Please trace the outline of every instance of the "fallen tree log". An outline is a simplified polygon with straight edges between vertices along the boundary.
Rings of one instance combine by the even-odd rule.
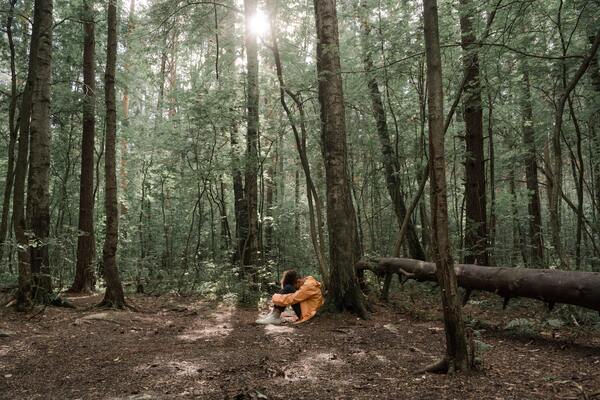
[[[596,272],[569,271],[545,269],[494,267],[465,264],[455,264],[455,271],[459,286],[465,288],[468,293],[473,290],[480,290],[494,293],[505,298],[505,304],[509,298],[523,297],[540,300],[548,303],[551,308],[557,303],[570,304],[595,310],[600,312],[600,273]],[[436,267],[434,263],[404,258],[379,258],[373,263],[366,261],[361,261],[356,264],[357,274],[361,277],[367,269],[381,276],[386,276],[386,283],[390,280],[393,273],[419,281],[436,281]]]

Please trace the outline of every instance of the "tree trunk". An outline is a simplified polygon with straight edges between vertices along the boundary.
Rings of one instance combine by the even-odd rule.
[[[488,119],[487,123],[488,137],[489,176],[490,206],[490,213],[488,229],[488,239],[490,251],[488,254],[488,263],[493,266],[496,262],[496,237],[497,233],[496,198],[495,160],[494,134],[493,105],[493,98],[490,89],[489,83],[486,78],[488,105]]]
[[[124,80],[122,101],[123,117],[122,125],[125,131],[129,128],[129,112],[130,108],[129,87],[131,80],[131,40],[135,25],[134,15],[135,13],[135,0],[130,0],[129,8],[127,29],[125,37],[125,63],[124,68],[125,76]],[[120,139],[120,155],[119,178],[119,188],[121,192],[121,197],[119,201],[119,205],[120,215],[123,216],[127,214],[128,210],[127,187],[128,189],[127,160],[128,150],[129,146],[126,138],[122,135]]]
[[[95,275],[94,271],[95,251],[94,220],[94,161],[95,137],[95,27],[93,7],[89,0],[85,0],[83,6],[84,32],[83,67],[84,86],[83,91],[83,124],[81,160],[80,190],[77,259],[75,279],[69,291],[77,293],[94,291],[95,285]]]
[[[227,213],[227,206],[225,194],[225,184],[221,175],[219,178],[219,185],[216,189],[216,200],[218,204],[219,208],[220,217],[221,249],[225,250],[229,248],[231,241],[231,235]]]
[[[295,169],[294,190],[294,232],[297,238],[301,237],[300,236],[300,172],[298,168]]]
[[[335,0],[314,0],[316,29],[318,38],[317,51],[318,88],[320,108],[322,149],[326,176],[327,217],[330,248],[330,280],[328,302],[338,310],[348,309],[366,318],[364,299],[357,281],[353,266],[355,261],[354,246],[356,217],[352,202],[347,169],[347,152],[345,114],[340,63],[338,27]]]
[[[364,66],[367,77],[368,88],[371,101],[372,114],[376,122],[377,131],[381,147],[382,161],[384,167],[387,187],[397,219],[398,229],[402,227],[407,211],[404,196],[402,192],[400,178],[400,166],[398,160],[398,156],[391,143],[384,104],[376,77],[373,71],[373,62],[371,52],[372,47],[369,40],[371,29],[366,13],[368,12],[367,3],[363,0],[361,8],[363,8],[361,18],[361,40]],[[425,254],[418,237],[417,231],[411,219],[407,221],[406,233],[409,250],[412,257],[418,259],[425,260]]]
[[[589,65],[591,86],[594,94],[591,99],[590,103],[591,109],[589,126],[592,140],[591,145],[597,153],[600,148],[600,69],[598,63],[598,57],[593,57]],[[589,193],[594,199],[593,203],[595,207],[597,219],[594,224],[597,234],[600,234],[600,217],[597,216],[600,214],[600,160],[596,159],[591,159],[591,168],[593,179],[593,193]],[[593,46],[594,38],[593,34],[588,36],[589,43]]]
[[[166,81],[166,71],[168,58],[167,51],[167,43],[168,31],[163,33],[161,55],[161,60],[159,76],[160,76],[160,82],[158,95],[156,108],[155,129],[156,131],[160,123],[163,121],[163,115],[164,101]]]
[[[231,126],[230,138],[232,165],[232,178],[234,201],[234,209],[236,226],[235,233],[235,251],[233,254],[233,261],[243,263],[242,256],[244,249],[244,245],[247,232],[247,212],[246,212],[242,174],[240,168],[240,164],[238,138],[238,130],[237,126]]]
[[[168,76],[167,80],[169,85],[168,108],[168,116],[170,120],[175,116],[177,111],[176,107],[177,101],[177,96],[176,92],[177,88],[177,73],[178,51],[179,31],[179,27],[177,23],[177,18],[175,18],[174,23],[171,29],[171,35],[168,47],[170,53],[170,57],[168,60]]]
[[[34,244],[30,246],[30,258],[34,289],[33,295],[35,300],[39,302],[46,302],[48,296],[52,290],[48,250],[50,219],[49,200],[50,202],[49,183],[50,159],[50,101],[52,70],[52,54],[53,6],[52,0],[46,0],[39,3],[40,10],[38,15],[40,19],[39,32],[39,45],[37,55],[37,64],[31,113],[29,160],[30,165],[28,177],[27,194],[27,224],[33,235],[29,240]]]
[[[10,0],[10,6],[6,21],[6,30],[10,55],[10,64],[11,86],[9,111],[8,122],[9,137],[7,166],[0,225],[0,263],[3,258],[6,237],[9,226],[9,215],[10,203],[14,180],[15,156],[15,149],[18,133],[18,129],[15,118],[16,114],[18,97],[17,88],[16,55],[12,30],[12,26],[14,18],[14,10],[17,0]]]
[[[246,203],[247,221],[246,234],[243,238],[242,257],[244,266],[256,265],[258,258],[258,218],[257,214],[258,196],[257,176],[259,167],[258,150],[259,120],[259,97],[258,74],[259,68],[257,46],[257,37],[250,26],[250,22],[257,12],[257,0],[244,0],[244,8],[246,25],[245,42],[247,57],[247,134],[246,138],[247,146],[244,180],[244,192]]]
[[[580,269],[582,261],[582,239],[584,212],[584,180],[585,168],[583,160],[582,147],[582,133],[575,111],[572,100],[569,96],[568,103],[571,120],[574,126],[576,134],[576,151],[575,155],[571,149],[573,172],[573,178],[576,183],[577,203],[576,218],[575,265],[576,269]]]
[[[444,142],[444,124],[442,70],[439,40],[437,0],[424,0],[424,32],[426,49],[429,128],[429,152],[431,183],[431,192],[432,238],[434,258],[438,267],[435,272],[441,288],[443,310],[446,334],[446,357],[449,372],[465,370],[470,368],[464,325],[458,295],[458,289],[450,247],[450,242],[448,232],[448,220],[446,174]]]
[[[265,223],[264,221],[265,229],[265,239],[264,243],[265,254],[271,256],[273,247],[273,211],[275,187],[275,169],[272,163],[267,169],[266,186],[266,198]],[[272,162],[275,163],[275,160]]]
[[[473,10],[473,3],[469,0],[460,0],[461,10],[460,24],[461,30],[461,44],[463,51],[463,65],[465,72],[465,78],[463,105],[466,134],[465,187],[466,211],[466,223],[464,245],[466,253],[464,257],[466,263],[488,264],[487,245],[485,168],[484,161],[484,144],[482,118],[481,89],[478,52],[472,20]]]
[[[283,76],[283,67],[281,62],[278,44],[278,35],[275,18],[276,14],[276,10],[271,1],[268,6],[272,13],[271,22],[272,47],[280,91],[280,101],[285,112],[293,132],[300,161],[304,173],[306,184],[306,191],[309,210],[309,225],[311,241],[317,258],[324,285],[328,286],[329,274],[325,253],[325,243],[322,220],[322,207],[321,197],[318,192],[312,178],[311,170],[306,147],[307,136],[306,125],[306,119],[303,102],[299,96],[291,91],[285,84]],[[298,109],[299,117],[300,133],[293,114],[286,101],[286,95],[292,99]],[[283,199],[283,184],[278,195]],[[280,163],[283,156],[282,151],[280,154]],[[281,167],[281,172],[283,175],[283,170]]]
[[[557,303],[571,304],[595,310],[600,312],[600,273],[596,272],[567,271],[548,269],[494,267],[464,264],[455,264],[454,269],[460,287],[470,290],[480,290],[494,293],[507,299],[519,297],[531,298],[547,302],[552,306]],[[381,258],[374,268],[363,262],[357,264],[357,269],[371,269],[380,274],[389,273],[398,273],[408,278],[423,281],[438,282],[436,264],[423,261],[400,258]]]
[[[167,220],[166,207],[167,201],[167,197],[165,193],[165,184],[168,177],[164,175],[160,175],[160,198],[162,222],[163,234],[163,248],[161,256],[161,266],[164,270],[171,271],[171,266],[172,254],[171,254],[169,245],[171,236],[170,233],[170,226]]]
[[[541,209],[538,177],[537,154],[535,136],[533,125],[533,117],[528,67],[525,63],[525,61],[521,61],[522,74],[523,78],[522,85],[521,110],[523,143],[525,150],[525,165],[526,181],[528,192],[529,233],[531,254],[530,253],[531,263],[534,267],[544,267],[544,247],[543,243]]]
[[[511,253],[511,262],[517,263],[515,259],[513,259],[515,249],[517,248],[523,260],[524,265],[528,267],[528,255],[525,237],[522,230],[519,218],[519,203],[516,191],[515,174],[514,166],[511,165],[509,172],[509,192],[511,196],[511,210],[513,233],[513,250]]]
[[[103,250],[103,270],[106,283],[106,290],[101,306],[117,308],[125,308],[125,302],[124,295],[117,264],[118,228],[118,211],[116,165],[116,133],[117,127],[115,79],[117,50],[117,0],[108,0],[107,9],[107,60],[105,74],[106,133],[105,146],[105,195],[106,235]]]
[[[17,309],[26,310],[30,308],[32,301],[32,277],[30,261],[29,242],[26,235],[27,227],[25,216],[25,183],[27,175],[29,147],[30,121],[34,86],[37,70],[39,41],[40,41],[41,8],[44,0],[36,0],[34,7],[34,20],[31,33],[28,71],[27,80],[23,92],[20,113],[19,133],[13,198],[13,224],[17,246],[19,278],[19,289],[17,293]]]

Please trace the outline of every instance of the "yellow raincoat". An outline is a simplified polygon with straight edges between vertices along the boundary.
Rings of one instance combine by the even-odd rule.
[[[289,306],[295,304],[300,303],[302,318],[297,323],[304,322],[312,318],[323,304],[324,300],[321,290],[321,284],[316,279],[311,276],[306,276],[304,283],[296,292],[288,294],[274,294],[272,298],[274,304],[278,306]]]

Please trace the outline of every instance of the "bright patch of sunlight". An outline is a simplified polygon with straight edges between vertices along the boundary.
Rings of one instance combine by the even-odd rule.
[[[310,352],[312,353],[307,353],[295,363],[295,367],[285,371],[285,379],[289,381],[316,381],[321,374],[325,371],[332,373],[332,367],[344,364],[344,361],[339,359],[335,354],[326,352]],[[339,383],[343,385],[347,383],[346,381],[340,381]]]
[[[279,335],[285,333],[294,333],[294,328],[290,326],[280,325],[265,325],[264,328],[266,334],[271,335]]]
[[[187,361],[173,361],[168,363],[168,366],[173,370],[174,370],[176,375],[186,376],[190,376],[197,375],[200,369],[206,366],[200,364]]]
[[[270,24],[268,16],[261,10],[257,10],[256,14],[250,18],[249,23],[250,32],[258,37],[262,37],[266,35],[270,30]]]
[[[224,338],[230,334],[233,329],[232,317],[233,313],[232,308],[219,307],[216,311],[211,314],[209,318],[203,317],[198,319],[196,323],[182,334],[177,337],[180,339],[186,341],[208,340],[212,338]]]

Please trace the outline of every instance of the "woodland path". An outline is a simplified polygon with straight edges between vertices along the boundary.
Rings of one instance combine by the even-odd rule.
[[[73,299],[80,308],[76,310],[49,308],[42,313],[25,317],[5,308],[0,311],[0,329],[14,334],[0,339],[0,398],[7,399],[414,399],[600,399],[600,333],[592,329],[548,328],[532,335],[510,334],[502,328],[512,318],[544,314],[532,303],[511,306],[504,313],[492,298],[483,298],[489,304],[484,311],[473,305],[466,306],[466,316],[472,320],[486,317],[487,327],[478,331],[479,340],[492,347],[482,353],[482,369],[471,377],[450,377],[416,373],[442,354],[444,337],[436,299],[419,299],[415,305],[403,294],[390,306],[379,306],[370,321],[361,321],[349,315],[323,316],[303,326],[255,326],[256,311],[211,303],[195,297],[141,296],[129,297],[142,312],[117,312],[83,308],[99,301],[99,296]]]

